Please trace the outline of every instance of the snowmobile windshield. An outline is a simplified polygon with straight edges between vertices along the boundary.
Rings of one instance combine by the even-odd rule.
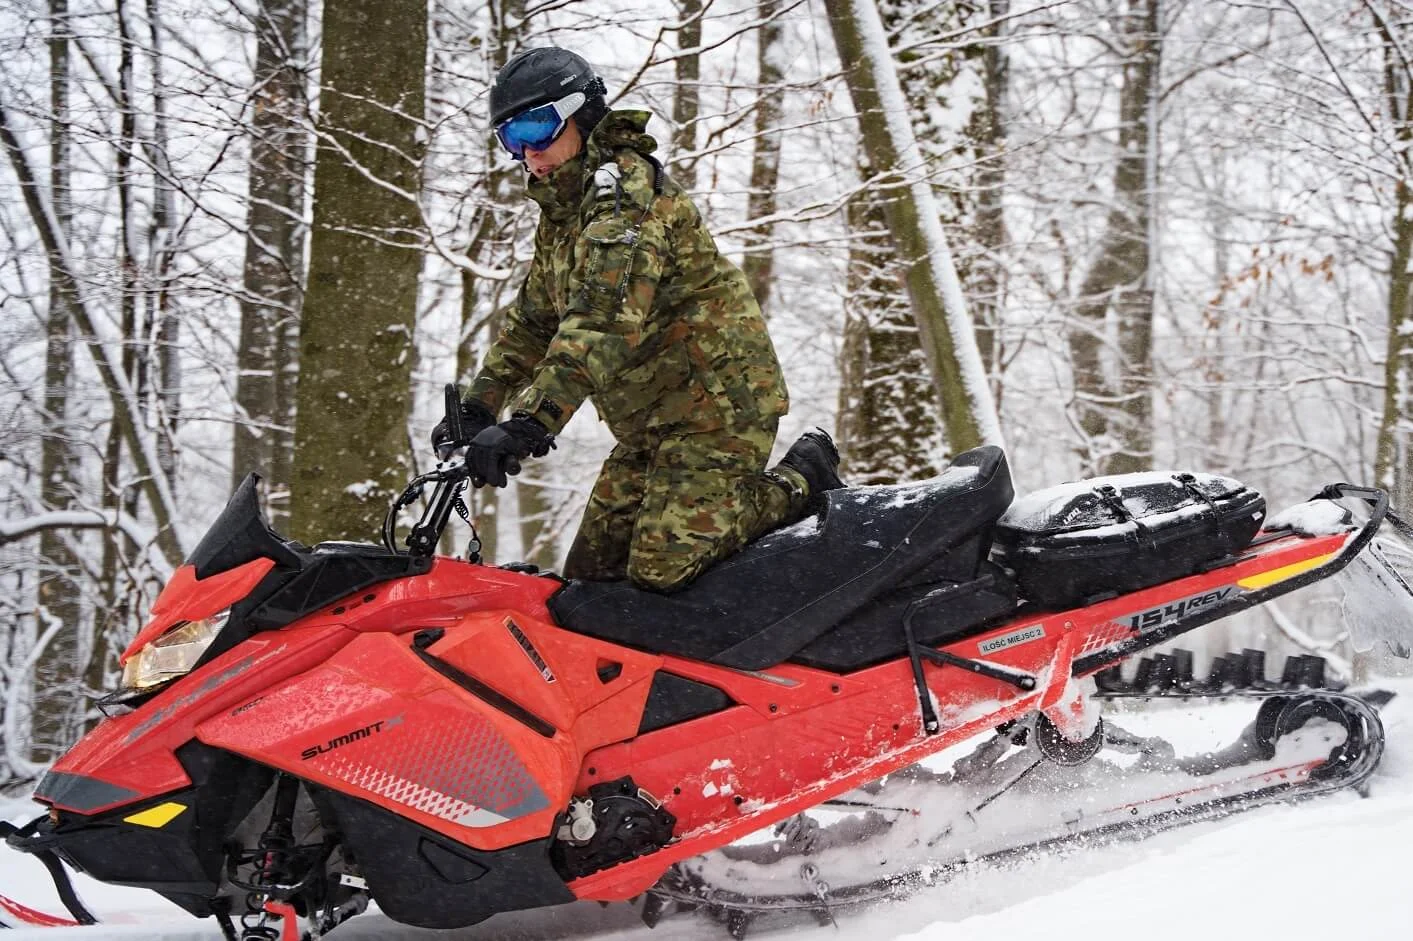
[[[297,553],[271,529],[261,510],[258,497],[259,475],[248,474],[216,520],[186,561],[193,566],[198,580],[227,571],[260,558],[269,558],[279,566],[295,569],[301,568],[301,560]]]
[[[1390,512],[1384,518],[1366,547],[1331,579],[1339,598],[1340,609],[1353,650],[1378,657],[1393,656],[1406,659],[1413,653],[1413,560],[1413,528]],[[1344,499],[1339,501],[1315,500],[1285,512],[1290,527],[1307,535],[1319,535],[1353,527],[1365,528],[1371,521],[1371,506],[1363,500]]]
[[[1413,589],[1413,541],[1385,526],[1371,542],[1336,578],[1336,582],[1343,591],[1342,608],[1353,650],[1378,657],[1391,655],[1407,660],[1413,652]]]

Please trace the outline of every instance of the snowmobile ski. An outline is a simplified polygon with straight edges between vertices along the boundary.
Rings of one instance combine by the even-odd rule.
[[[78,921],[48,914],[20,903],[4,895],[0,895],[0,927],[16,928],[21,927],[76,927],[80,925]]]

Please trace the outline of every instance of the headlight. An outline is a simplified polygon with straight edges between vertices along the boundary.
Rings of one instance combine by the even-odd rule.
[[[226,623],[230,613],[229,609],[218,614],[201,620],[179,623],[131,657],[124,666],[122,684],[127,690],[147,690],[189,673]]]

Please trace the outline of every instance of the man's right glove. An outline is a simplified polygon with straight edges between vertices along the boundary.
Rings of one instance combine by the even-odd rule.
[[[471,469],[474,481],[496,487],[507,486],[509,476],[520,473],[520,460],[530,456],[542,457],[556,447],[554,437],[536,418],[517,411],[509,420],[485,429],[476,436],[468,449],[467,462]]]
[[[467,444],[486,428],[495,424],[495,417],[483,403],[476,399],[466,399],[460,403],[462,429],[466,439],[459,442],[451,442],[451,432],[445,417],[435,426],[431,434],[431,441],[436,453],[438,460],[445,461],[450,457],[456,448]]]

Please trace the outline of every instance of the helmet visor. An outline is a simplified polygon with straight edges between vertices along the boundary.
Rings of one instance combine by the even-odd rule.
[[[548,148],[564,129],[569,118],[586,103],[586,96],[581,92],[575,92],[559,100],[527,109],[496,126],[495,133],[500,143],[515,160],[524,161],[526,149],[539,151]]]

